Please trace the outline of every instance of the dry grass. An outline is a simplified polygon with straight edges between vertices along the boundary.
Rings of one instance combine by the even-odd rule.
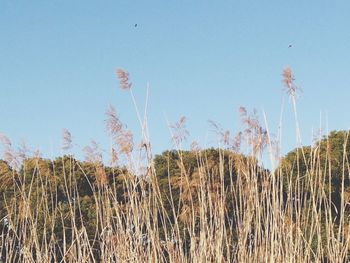
[[[250,157],[220,149],[218,162],[214,164],[206,151],[193,142],[192,152],[196,158],[194,172],[190,173],[182,151],[177,150],[178,162],[167,166],[176,166],[181,173],[173,178],[169,167],[168,180],[168,195],[164,194],[154,165],[146,128],[142,126],[142,147],[138,150],[147,152],[144,170],[139,169],[140,162],[134,160],[132,134],[124,129],[113,107],[107,111],[107,130],[115,144],[111,149],[111,158],[113,165],[122,156],[126,156],[128,168],[118,172],[119,179],[122,180],[124,199],[117,197],[121,190],[116,184],[110,183],[102,164],[97,145],[93,143],[85,149],[88,160],[93,164],[92,172],[98,178],[93,182],[89,176],[88,171],[71,157],[61,159],[63,170],[56,170],[54,162],[49,165],[37,157],[24,161],[22,169],[30,171],[31,177],[21,179],[16,171],[12,171],[13,178],[7,178],[7,184],[11,180],[15,199],[5,200],[7,213],[0,218],[4,227],[0,237],[1,262],[347,262],[350,236],[349,223],[344,211],[348,200],[344,186],[349,174],[347,154],[344,146],[343,159],[343,178],[341,182],[341,208],[334,221],[334,206],[329,192],[332,166],[321,162],[320,151],[316,147],[307,160],[309,169],[304,173],[301,168],[306,158],[297,158],[292,167],[281,167],[274,171],[268,171],[259,167],[256,160],[264,149],[272,145],[266,130],[261,127],[255,112],[250,116],[243,107],[240,111],[245,129],[231,139],[228,132],[220,132],[225,148],[237,151],[242,147],[241,142],[246,142]],[[93,216],[96,226],[92,227],[81,220],[85,210],[81,207],[87,202],[78,192],[77,173],[83,174],[92,192],[94,209]],[[181,118],[176,124],[172,125],[175,146],[181,144],[188,133],[185,127],[185,118]],[[7,137],[1,136],[8,160],[13,162],[16,155],[12,150],[12,144]],[[283,74],[288,93],[294,96],[291,71],[286,69]],[[128,74],[119,69],[117,73],[122,89],[130,89]],[[67,197],[65,206],[58,201],[58,180],[65,186],[61,190]],[[63,147],[68,150],[72,143],[70,132],[63,130]],[[136,176],[135,171],[145,171]],[[56,176],[53,181],[49,176]],[[117,174],[117,168],[112,169]]]

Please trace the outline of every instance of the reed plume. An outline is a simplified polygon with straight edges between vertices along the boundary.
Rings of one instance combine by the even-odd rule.
[[[298,88],[294,83],[295,78],[294,77],[293,73],[290,67],[285,67],[282,74],[282,82],[288,95],[291,97],[295,98],[298,90]]]
[[[125,154],[130,154],[133,150],[134,145],[133,140],[133,135],[131,131],[129,130],[121,130],[116,139],[116,142],[119,148],[119,152]]]
[[[132,87],[132,83],[129,82],[129,73],[120,68],[119,67],[116,71],[116,75],[119,81],[120,87],[123,90],[128,90]]]
[[[170,125],[170,127],[172,131],[172,140],[175,145],[175,146],[179,146],[182,142],[186,140],[187,136],[189,135],[189,131],[186,128],[186,118],[185,116],[181,116],[179,120],[173,124]]]
[[[84,155],[85,155],[85,159],[87,162],[96,163],[102,163],[102,155],[100,151],[99,150],[99,146],[95,140],[91,140],[90,145],[85,146],[83,149]]]
[[[67,150],[71,148],[72,148],[72,136],[68,129],[63,129],[62,132],[62,150]]]
[[[119,118],[115,109],[111,104],[107,109],[105,113],[107,117],[106,124],[106,130],[109,135],[113,137],[119,136],[118,135],[118,133],[122,130],[123,126]]]

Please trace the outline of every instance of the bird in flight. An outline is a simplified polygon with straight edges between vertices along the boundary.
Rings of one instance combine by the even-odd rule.
[[[293,47],[293,45],[291,44],[289,44],[288,47],[289,48]]]
[[[134,25],[135,29],[138,25],[136,22]]]

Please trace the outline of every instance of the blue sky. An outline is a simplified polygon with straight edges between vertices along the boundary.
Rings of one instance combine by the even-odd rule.
[[[120,90],[114,72],[119,66],[129,72],[136,98],[142,109],[148,81],[150,86],[149,125],[154,151],[158,153],[171,147],[166,117],[172,123],[184,114],[188,118],[187,126],[190,132],[189,142],[195,139],[203,145],[215,145],[215,136],[212,132],[207,120],[215,120],[225,129],[231,129],[233,133],[241,129],[237,111],[240,106],[266,113],[271,132],[276,133],[283,100],[285,96],[285,106],[283,122],[283,151],[287,152],[295,146],[294,122],[290,102],[284,94],[281,79],[282,69],[288,65],[293,69],[297,84],[303,91],[298,101],[298,108],[304,144],[310,143],[312,129],[319,129],[321,115],[329,130],[350,128],[347,113],[350,94],[347,80],[350,75],[350,2],[314,0],[304,1],[203,1],[11,1],[3,0],[0,4],[0,132],[6,134],[16,143],[24,138],[32,148],[39,148],[47,157],[59,156],[62,128],[70,129],[76,144],[84,146],[93,138],[106,149],[110,143],[104,131],[105,110],[109,104],[115,106],[121,118],[136,134],[139,130],[130,95]]]

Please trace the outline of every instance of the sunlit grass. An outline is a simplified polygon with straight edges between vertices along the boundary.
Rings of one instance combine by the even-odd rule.
[[[348,137],[344,138],[344,149],[339,159],[341,170],[341,180],[339,180],[340,198],[335,206],[331,186],[333,165],[330,152],[325,152],[320,143],[308,151],[299,147],[291,159],[284,158],[276,170],[270,171],[259,166],[258,160],[264,151],[275,152],[278,142],[272,140],[268,132],[260,123],[256,113],[249,114],[245,108],[240,109],[243,130],[231,138],[229,133],[218,130],[220,147],[216,149],[202,149],[194,144],[190,151],[181,151],[181,145],[188,133],[184,117],[170,127],[175,149],[154,158],[148,134],[146,109],[143,119],[135,105],[142,131],[140,145],[134,143],[132,134],[120,121],[114,108],[110,107],[107,111],[106,130],[114,142],[110,152],[110,167],[104,166],[98,146],[92,144],[84,149],[88,162],[78,162],[70,155],[54,160],[45,160],[35,156],[30,157],[18,154],[7,137],[2,135],[6,163],[1,163],[1,213],[1,230],[0,249],[2,262],[344,262],[348,261],[349,236],[349,222],[346,209],[348,200],[345,183],[350,179],[347,146]],[[294,80],[290,69],[286,69],[282,75],[297,117]],[[129,74],[122,70],[117,71],[123,90],[130,90]],[[68,150],[73,141],[68,130],[63,131],[63,149]],[[124,166],[116,165],[117,161],[124,160]],[[296,130],[300,133],[296,117]]]

